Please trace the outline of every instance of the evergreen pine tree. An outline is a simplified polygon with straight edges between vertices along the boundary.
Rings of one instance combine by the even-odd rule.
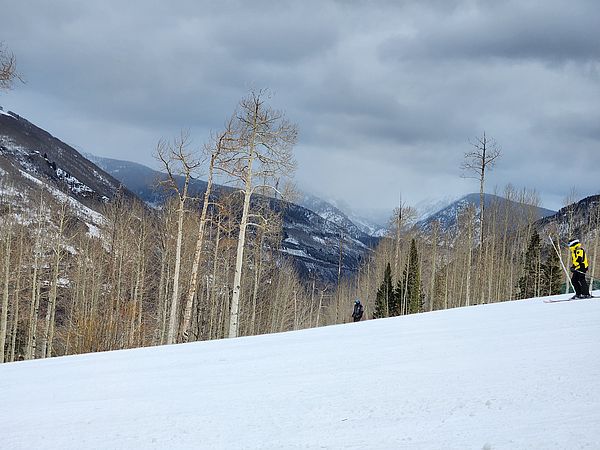
[[[394,308],[390,312],[390,316],[398,316],[403,314],[402,307],[403,304],[404,286],[403,280],[405,279],[406,270],[404,270],[404,273],[401,279],[398,280],[396,286],[394,290]]]
[[[410,266],[408,281],[407,297],[408,305],[408,312],[411,314],[421,312],[423,307],[423,294],[421,284],[419,261],[416,244],[414,238],[411,243],[410,258],[409,262]]]
[[[534,297],[540,294],[540,286],[539,284],[541,276],[541,244],[538,232],[534,228],[524,258],[524,264],[522,276],[520,277],[518,282],[519,290],[519,298],[529,298]]]
[[[416,241],[412,238],[409,258],[405,267],[402,278],[398,283],[396,289],[396,295],[398,306],[396,315],[401,314],[402,299],[405,298],[406,302],[406,309],[408,314],[421,312],[423,308],[423,295],[420,276],[418,252],[417,253]]]
[[[376,298],[375,309],[373,315],[374,319],[380,318],[389,317],[390,313],[390,306],[394,308],[394,293],[392,280],[390,263],[388,263],[385,270],[383,282],[377,292]]]
[[[558,256],[554,250],[555,249],[550,249],[544,264],[542,266],[542,282],[541,295],[555,295],[563,292],[562,285],[562,280],[563,274],[560,268],[560,262]]]

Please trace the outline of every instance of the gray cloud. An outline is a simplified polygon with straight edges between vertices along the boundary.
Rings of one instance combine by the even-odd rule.
[[[512,60],[538,60],[554,63],[562,63],[568,61],[597,61],[600,57],[600,29],[597,22],[598,6],[594,1],[579,1],[575,4],[553,0],[542,2],[528,1],[480,2],[465,2],[464,8],[456,9],[442,19],[436,14],[426,19],[411,34],[392,37],[381,45],[380,49],[382,57],[417,59],[485,59],[498,58]]]
[[[231,114],[238,100],[252,87],[269,87],[273,93],[273,106],[284,110],[300,128],[298,184],[322,194],[342,199],[360,209],[395,207],[400,193],[408,203],[478,190],[475,181],[461,179],[459,167],[469,139],[485,131],[496,138],[503,148],[503,157],[489,179],[490,190],[508,184],[536,189],[546,206],[556,208],[574,184],[582,196],[599,191],[594,178],[579,176],[600,162],[598,121],[600,114],[600,32],[595,24],[599,9],[594,0],[500,1],[469,0],[387,1],[226,1],[128,2],[83,2],[60,0],[52,3],[41,1],[3,3],[4,22],[0,37],[15,54],[28,83],[0,97],[0,104],[27,117],[79,149],[154,165],[151,154],[158,139],[176,134],[179,129],[190,129],[198,145]]]

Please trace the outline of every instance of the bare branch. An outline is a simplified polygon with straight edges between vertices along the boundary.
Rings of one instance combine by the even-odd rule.
[[[16,63],[16,59],[13,53],[9,52],[4,46],[5,45],[0,41],[0,90],[10,90],[13,85],[13,81],[16,79],[22,82],[24,82],[17,70]]]

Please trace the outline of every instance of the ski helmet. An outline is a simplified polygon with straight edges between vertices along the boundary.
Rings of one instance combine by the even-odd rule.
[[[568,245],[569,247],[573,247],[580,243],[581,242],[577,239],[571,239]]]

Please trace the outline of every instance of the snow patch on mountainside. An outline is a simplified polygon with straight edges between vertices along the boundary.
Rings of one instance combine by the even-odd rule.
[[[71,175],[62,169],[57,167],[56,174],[58,178],[65,182],[68,186],[71,192],[76,194],[91,193],[95,192],[92,189],[80,181],[75,177]]]
[[[23,196],[21,192],[12,185],[4,185],[0,184],[0,197],[21,197]],[[4,175],[7,173],[1,170],[0,168],[0,175]]]
[[[67,202],[78,217],[84,220],[90,221],[94,224],[100,226],[105,225],[107,222],[105,217],[101,214],[82,204],[78,201],[55,188],[43,182],[37,178],[22,170],[20,170],[20,174],[25,178],[34,183],[42,187],[46,190],[62,203]]]
[[[356,228],[361,232],[371,236],[382,237],[385,233],[385,227],[377,223],[373,220],[369,220],[356,213],[351,207],[344,202],[330,199],[326,200],[312,194],[304,193],[300,199],[299,204],[308,209],[313,211],[326,220],[340,227],[347,229]]]
[[[456,196],[447,196],[440,199],[434,199],[430,198],[423,200],[419,202],[415,205],[415,209],[417,213],[416,222],[421,221],[429,217],[446,208],[461,198],[462,197]]]
[[[279,252],[298,257],[316,260],[316,259],[307,254],[305,250],[299,249],[285,248],[281,248]]]

